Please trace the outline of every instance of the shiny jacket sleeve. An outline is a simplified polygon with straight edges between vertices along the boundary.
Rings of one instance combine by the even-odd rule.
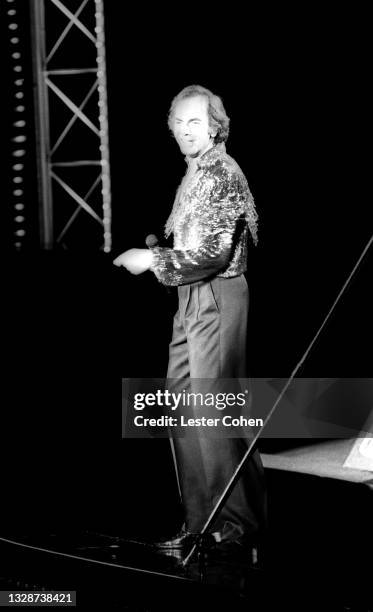
[[[172,286],[187,284],[212,276],[224,270],[229,263],[232,254],[233,240],[239,219],[245,220],[246,211],[252,200],[245,177],[237,173],[232,173],[224,177],[218,176],[212,176],[208,182],[209,186],[196,203],[193,222],[197,224],[198,232],[198,244],[190,249],[165,248],[157,247],[153,249],[153,262],[151,268],[161,283]],[[184,228],[187,244],[188,222]]]

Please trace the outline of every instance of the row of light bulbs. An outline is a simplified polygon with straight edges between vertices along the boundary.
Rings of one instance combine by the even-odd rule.
[[[18,250],[22,249],[26,233],[25,229],[24,176],[27,136],[25,132],[26,126],[25,113],[26,109],[24,99],[25,95],[22,59],[20,33],[20,25],[17,16],[17,4],[15,0],[7,0],[8,6],[7,12],[10,48],[11,67],[13,74],[13,82],[14,100],[13,111],[12,134],[11,138],[12,146],[12,171],[11,175],[12,187],[12,193],[14,205],[14,247]]]
[[[100,148],[101,158],[102,180],[103,215],[104,235],[104,252],[110,252],[111,248],[111,190],[109,153],[108,130],[107,99],[106,70],[104,22],[104,17],[103,4],[102,0],[95,0],[96,10],[95,16],[96,20],[96,25],[95,29],[96,35],[97,63],[98,68],[97,75],[99,83],[98,88],[99,99],[98,103],[99,109],[100,137],[101,141]]]

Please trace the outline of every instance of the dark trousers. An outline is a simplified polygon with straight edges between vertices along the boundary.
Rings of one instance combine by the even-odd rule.
[[[173,335],[169,351],[168,388],[176,388],[194,392],[210,390],[215,393],[227,391],[227,380],[246,378],[246,336],[249,299],[247,284],[244,275],[228,279],[219,277],[178,287],[179,308],[174,318]],[[240,437],[231,437],[221,428],[213,432],[199,427],[186,427],[182,435],[174,434],[173,443],[177,474],[185,513],[185,527],[192,532],[199,532],[248,447],[248,437],[244,434]],[[265,522],[265,490],[263,470],[259,454],[256,450],[247,462],[242,475],[220,515],[212,528],[213,532],[220,531],[223,539],[236,539],[255,538]],[[187,416],[204,414],[203,407],[188,407]],[[214,416],[223,416],[217,412]]]

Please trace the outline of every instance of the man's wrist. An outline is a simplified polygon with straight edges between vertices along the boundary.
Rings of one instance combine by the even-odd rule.
[[[149,250],[148,253],[148,269],[152,271],[153,271],[154,259],[155,259],[152,250]]]

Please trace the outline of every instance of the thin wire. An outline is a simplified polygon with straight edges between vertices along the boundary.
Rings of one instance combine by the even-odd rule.
[[[298,371],[308,355],[326,324],[360,264],[371,245],[373,241],[373,235],[372,235],[355,265],[326,316],[317,332],[302,357],[297,364],[285,385],[265,419],[263,424],[259,431],[254,437],[243,457],[226,486],[198,536],[202,537],[204,535],[220,510],[232,488],[241,470],[259,437],[262,433],[267,424]],[[190,551],[181,564],[185,567],[197,549],[198,544],[194,543]]]
[[[327,322],[334,310],[341,297],[351,280],[362,260],[369,249],[373,241],[373,234],[364,249],[352,271],[344,284],[322,324],[303,356],[292,373],[291,378],[293,378],[298,370],[305,360]]]

